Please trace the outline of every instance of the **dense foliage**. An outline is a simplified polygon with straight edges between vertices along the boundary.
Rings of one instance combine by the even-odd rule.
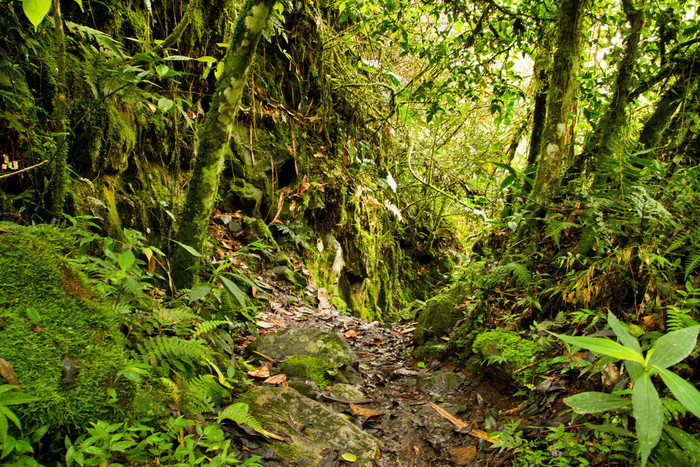
[[[698,451],[697,362],[700,247],[700,147],[699,54],[700,6],[697,1],[449,0],[434,2],[395,0],[279,1],[268,11],[256,57],[240,65],[242,21],[234,22],[240,2],[120,2],[1,0],[0,9],[0,159],[0,219],[22,224],[54,222],[72,237],[70,260],[111,300],[127,336],[131,361],[118,373],[150,398],[156,393],[179,403],[177,416],[164,423],[144,413],[135,425],[99,421],[67,428],[65,461],[88,465],[119,455],[127,462],[141,462],[150,439],[155,460],[180,431],[180,450],[163,461],[210,460],[205,453],[224,439],[213,425],[181,435],[188,420],[221,407],[238,377],[233,341],[237,333],[254,331],[255,278],[236,260],[222,260],[215,230],[204,231],[215,206],[241,229],[230,245],[250,264],[276,266],[295,287],[304,288],[303,268],[329,292],[333,305],[370,319],[412,318],[418,309],[417,356],[506,369],[529,401],[540,391],[550,400],[538,413],[554,414],[560,392],[541,388],[542,378],[578,394],[563,400],[574,411],[553,430],[514,421],[501,426],[498,446],[524,464],[627,463],[632,452],[643,463],[687,462]],[[20,459],[48,428],[30,417],[21,420],[6,406],[27,402],[3,386],[0,391],[0,436],[7,442],[1,457]],[[224,465],[235,457],[227,445],[211,458]],[[197,233],[181,228],[176,243],[174,231],[201,216]],[[240,406],[231,418],[256,426]],[[668,335],[682,340],[682,350],[669,351]],[[113,389],[109,399],[114,406],[123,395]],[[197,170],[210,179],[203,190]]]

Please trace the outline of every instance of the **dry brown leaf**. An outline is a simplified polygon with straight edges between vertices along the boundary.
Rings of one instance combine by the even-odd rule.
[[[472,463],[476,457],[477,453],[476,446],[468,446],[466,447],[461,447],[450,449],[449,452],[453,459],[455,465],[468,465]]]
[[[251,289],[252,296],[255,298],[257,298],[257,288],[254,286],[252,286]]]
[[[350,408],[354,415],[359,415],[368,418],[383,415],[383,413],[370,409],[360,407],[354,404],[350,404]]]
[[[268,378],[264,381],[264,383],[273,384],[277,385],[281,383],[283,387],[287,387],[286,374],[282,373],[281,374],[275,375]]]
[[[269,329],[274,327],[275,325],[272,323],[266,321],[260,320],[256,320],[256,325],[260,328],[265,329]]]
[[[274,318],[269,318],[269,322],[270,321],[276,325],[283,328],[287,328],[288,326],[283,322]]]
[[[346,338],[356,338],[357,336],[357,335],[356,331],[352,330],[349,330],[344,334]]]
[[[432,402],[428,402],[428,405],[432,407],[441,416],[452,423],[455,427],[459,429],[464,428],[469,428],[470,424],[456,417]],[[489,438],[487,433],[479,429],[475,428],[471,428],[468,434],[493,444],[497,442],[497,440]]]
[[[248,375],[259,378],[267,378],[270,376],[270,372],[271,362],[264,362],[261,366],[248,371]]]
[[[0,358],[0,375],[6,380],[8,384],[13,385],[19,385],[19,383],[12,367],[6,360]],[[15,388],[15,391],[19,391],[19,389]]]

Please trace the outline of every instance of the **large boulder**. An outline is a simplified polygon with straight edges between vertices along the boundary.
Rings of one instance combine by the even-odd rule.
[[[366,466],[375,466],[374,461],[381,457],[380,443],[377,439],[362,430],[338,414],[331,411],[322,404],[311,400],[289,387],[255,387],[245,393],[238,401],[248,404],[250,414],[260,422],[265,429],[279,435],[287,441],[271,440],[265,444],[274,449],[278,456],[294,465],[338,465],[336,461],[340,461],[343,455],[357,460],[351,465]]]
[[[465,317],[467,313],[467,309],[463,306],[469,294],[467,288],[462,284],[458,284],[445,294],[437,295],[428,300],[418,316],[416,328],[414,332],[414,340],[418,345],[422,345],[433,338],[438,338],[448,334],[459,320]]]
[[[291,328],[283,331],[262,336],[252,344],[251,349],[281,362],[280,368],[291,378],[313,381],[319,388],[325,388],[333,382],[348,383],[357,383],[362,379],[355,370],[358,363],[358,359],[345,339],[334,333],[312,328]]]
[[[12,366],[21,391],[39,397],[37,402],[11,408],[21,417],[23,426],[47,426],[54,436],[61,436],[57,431],[87,426],[89,421],[126,419],[135,389],[122,378],[117,378],[117,372],[128,365],[119,318],[100,294],[91,288],[85,278],[65,259],[67,251],[73,247],[72,239],[49,227],[23,229],[4,223],[0,228],[0,356]],[[115,389],[119,403],[109,403],[108,389]],[[0,384],[9,383],[0,376]]]

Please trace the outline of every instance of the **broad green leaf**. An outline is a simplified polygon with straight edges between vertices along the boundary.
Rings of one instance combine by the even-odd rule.
[[[245,296],[238,286],[235,283],[223,276],[220,276],[219,279],[227,292],[237,300],[243,309],[247,308]]]
[[[196,257],[202,257],[202,255],[193,248],[183,243],[179,242],[175,240],[171,240],[175,243],[184,249],[193,256]]]
[[[672,426],[668,425],[664,427],[664,431],[677,443],[682,450],[692,458],[700,459],[700,442],[694,437],[682,430]]]
[[[4,406],[0,406],[0,416],[4,415],[6,417],[11,421],[19,428],[21,429],[21,423],[17,416],[8,408]]]
[[[130,249],[119,255],[118,259],[118,263],[122,271],[126,271],[131,268],[134,263],[136,259],[133,251]]]
[[[636,421],[636,431],[639,444],[639,453],[641,457],[642,466],[646,465],[647,460],[649,455],[660,439],[664,422],[663,415],[662,403],[648,373],[644,373],[642,377],[637,381],[633,389],[632,399],[633,407],[633,415]]]
[[[7,419],[3,413],[0,413],[0,441],[4,442],[7,436],[8,428],[8,426]]]
[[[578,394],[565,398],[564,401],[575,412],[581,414],[595,413],[619,409],[630,405],[631,401],[627,398],[612,394],[591,391]]]
[[[158,108],[162,111],[166,113],[174,106],[174,102],[171,100],[163,97],[158,100]]]
[[[27,316],[34,324],[39,323],[41,322],[41,318],[39,313],[38,312],[35,308],[30,307],[25,310],[26,317]]]
[[[599,353],[619,359],[629,360],[638,362],[644,364],[644,359],[641,353],[637,352],[609,339],[601,338],[570,336],[553,333],[552,334],[567,343]]]
[[[36,401],[41,399],[35,396],[19,392],[6,392],[1,394],[0,395],[0,405],[13,405],[29,403]]]
[[[192,302],[203,298],[207,296],[212,289],[212,284],[206,283],[198,283],[194,285],[190,291],[189,301]]]
[[[691,327],[671,332],[662,336],[657,340],[652,348],[648,351],[646,360],[648,365],[652,365],[663,368],[667,368],[680,362],[690,355],[695,347],[700,326]]]
[[[203,56],[195,59],[197,61],[207,63],[216,63],[218,60],[216,58],[209,56]]]
[[[676,399],[697,417],[700,417],[700,392],[691,384],[671,371],[661,367],[652,366],[659,374],[668,388],[670,389]]]
[[[357,456],[351,453],[348,452],[343,454],[341,456],[345,461],[353,463],[357,461]]]
[[[51,0],[23,0],[22,6],[25,14],[30,21],[34,26],[36,31],[39,25],[50,10],[51,4]]]
[[[641,348],[638,342],[620,322],[613,314],[610,310],[608,313],[608,323],[613,331],[620,341],[624,346],[634,350],[641,354]]]
[[[11,436],[2,438],[3,442],[1,446],[2,446],[2,451],[0,454],[0,459],[3,459],[9,455],[13,450],[14,452],[17,442],[17,441],[14,437]]]

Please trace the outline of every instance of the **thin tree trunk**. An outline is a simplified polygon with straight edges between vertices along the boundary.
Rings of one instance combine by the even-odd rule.
[[[547,116],[541,140],[538,162],[538,167],[533,194],[535,200],[545,202],[553,198],[559,191],[559,174],[564,153],[563,148],[568,120],[574,93],[579,50],[579,41],[581,34],[582,12],[585,1],[581,0],[562,0],[557,21],[557,35],[551,75],[549,81],[547,103]]]
[[[178,241],[200,251],[203,245],[210,216],[212,212],[226,155],[230,150],[229,144],[232,129],[238,110],[249,67],[252,61],[262,30],[266,24],[275,0],[246,0],[237,18],[232,39],[224,63],[224,70],[217,83],[210,109],[206,116],[198,138],[195,159],[184,208],[182,212],[176,237]],[[192,267],[197,265],[197,259],[179,245],[175,250],[172,262],[172,275],[176,287],[191,287],[195,278],[195,273]]]
[[[56,112],[55,117],[55,130],[57,134],[57,148],[54,163],[51,214],[54,219],[62,216],[67,190],[67,182],[68,172],[67,165],[66,116],[66,88],[67,90],[65,63],[66,47],[59,0],[53,0],[54,14],[54,28],[56,47],[56,55],[57,77],[55,101]]]
[[[685,94],[688,83],[688,78],[680,77],[672,87],[665,92],[658,102],[653,113],[644,125],[639,137],[639,142],[646,150],[657,146],[664,129],[667,127],[673,115],[678,108]]]
[[[622,0],[624,11],[630,24],[630,29],[624,54],[618,68],[614,93],[606,113],[602,117],[598,127],[598,144],[593,148],[591,169],[594,173],[603,161],[609,157],[619,147],[620,134],[626,123],[630,89],[630,83],[637,59],[642,27],[644,22],[644,15],[642,11],[635,8],[631,0]]]

